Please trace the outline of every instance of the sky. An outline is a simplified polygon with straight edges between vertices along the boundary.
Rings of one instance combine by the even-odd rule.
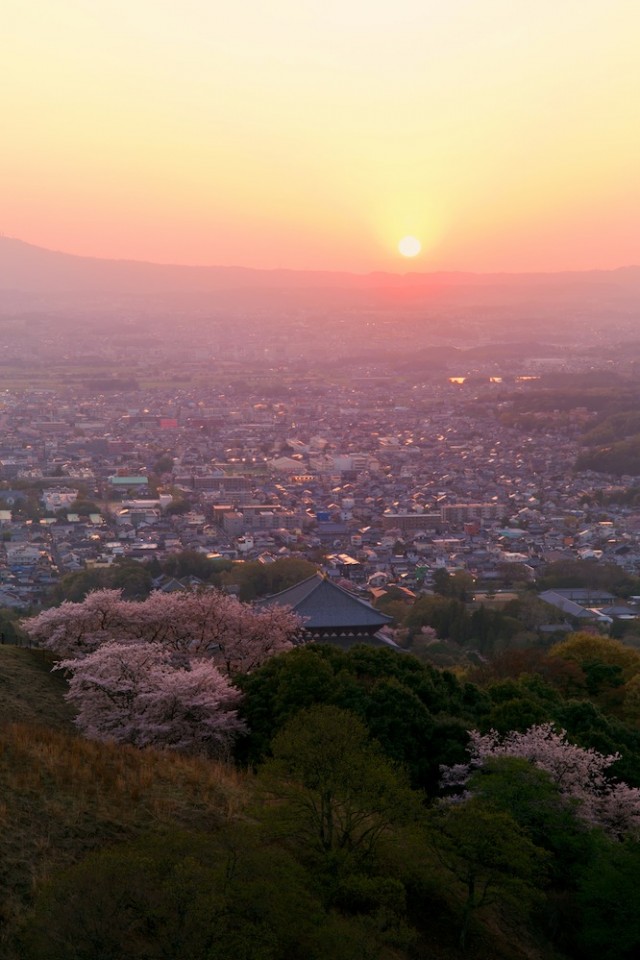
[[[2,0],[1,63],[0,232],[48,248],[92,256],[178,263],[234,265],[272,269],[535,271],[606,269],[640,263],[640,121],[639,0],[55,0]],[[422,251],[409,261],[398,253],[398,241],[408,234],[421,240]]]

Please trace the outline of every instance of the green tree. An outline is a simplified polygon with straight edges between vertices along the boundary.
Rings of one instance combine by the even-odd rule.
[[[417,809],[416,797],[409,788],[404,775],[387,760],[378,746],[370,741],[366,726],[353,714],[332,706],[316,706],[300,712],[289,721],[274,739],[272,746],[273,758],[265,763],[259,772],[263,789],[278,801],[273,808],[272,825],[278,834],[293,839],[312,858],[335,871],[361,863],[371,856],[383,835],[413,815]]]
[[[23,611],[19,612],[13,608],[4,608],[0,607],[0,643],[5,644],[24,645],[28,642],[25,634],[21,627],[20,622]]]
[[[144,599],[149,596],[152,586],[152,577],[146,566],[138,561],[125,559],[118,559],[109,569],[106,584],[108,588],[121,590],[124,599]]]
[[[51,878],[36,897],[34,909],[24,925],[18,954],[25,960],[95,960],[174,960],[179,956],[195,960],[302,960],[322,958],[322,932],[326,917],[304,871],[284,849],[264,844],[255,829],[227,827],[223,833],[208,835],[174,832],[150,837],[94,853],[75,866]]]
[[[627,596],[640,592],[640,583],[637,577],[631,576],[616,564],[602,562],[595,560],[564,560],[548,564],[542,569],[542,575],[538,580],[538,585],[541,590],[561,588],[581,587],[587,589],[605,589],[618,596]]]
[[[76,513],[83,516],[87,516],[90,514],[97,514],[101,513],[99,506],[93,501],[85,499],[78,499],[72,503],[64,513]]]
[[[460,803],[441,803],[430,812],[428,823],[430,845],[440,863],[462,893],[463,903],[460,923],[459,946],[465,950],[471,919],[477,911],[497,903],[509,903],[512,907],[530,905],[538,898],[538,887],[544,876],[545,865],[548,858],[544,850],[534,844],[509,813],[492,809],[476,797]]]
[[[468,785],[469,792],[484,803],[488,808],[510,814],[519,826],[536,846],[543,848],[554,858],[549,864],[549,875],[566,890],[575,878],[576,865],[582,866],[590,861],[594,847],[593,832],[575,816],[574,808],[561,794],[557,785],[546,772],[524,759],[513,757],[500,757],[487,761],[471,778]]]
[[[159,476],[165,473],[169,473],[172,471],[174,462],[173,456],[168,453],[159,457],[153,466],[152,470],[155,475]]]
[[[271,740],[288,720],[301,709],[322,704],[336,706],[356,714],[388,756],[408,769],[412,785],[432,793],[437,789],[440,765],[464,761],[469,728],[475,726],[489,706],[488,697],[472,684],[462,684],[450,673],[436,669],[407,654],[359,645],[346,652],[332,645],[312,644],[272,658],[252,673],[238,680],[245,695],[241,712],[250,730],[249,735],[237,744],[237,756],[240,761],[255,764],[269,754]]]
[[[192,508],[192,503],[188,500],[184,498],[180,498],[172,500],[165,509],[165,514],[168,516],[180,516],[189,513]]]
[[[460,600],[465,602],[472,599],[475,587],[475,582],[473,576],[467,572],[461,570],[450,574],[443,568],[439,568],[434,571],[433,578],[433,588],[435,592],[443,596]]]
[[[471,635],[470,618],[465,606],[460,600],[438,596],[426,596],[418,599],[410,609],[405,619],[405,624],[409,629],[411,633],[415,633],[424,626],[434,627],[438,636],[444,639],[449,638],[460,643],[466,642]]]
[[[66,600],[76,603],[82,602],[91,591],[102,589],[121,589],[124,599],[144,599],[149,595],[152,585],[152,577],[146,565],[131,559],[121,558],[107,567],[94,567],[64,575],[52,590],[51,597],[56,604]]]
[[[217,586],[222,584],[222,576],[233,568],[232,562],[223,558],[213,558],[194,550],[184,550],[166,558],[162,564],[162,572],[178,579],[192,576]]]
[[[620,843],[602,840],[599,853],[580,878],[578,900],[580,919],[576,932],[581,955],[591,960],[633,960],[640,955],[640,887],[637,882],[640,871],[640,844],[636,838]]]

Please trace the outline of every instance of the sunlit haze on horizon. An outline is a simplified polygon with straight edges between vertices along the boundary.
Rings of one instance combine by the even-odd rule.
[[[3,9],[3,144],[0,160],[0,232],[39,245],[76,254],[164,262],[295,269],[532,271],[612,268],[640,262],[640,129],[635,116],[640,90],[640,5],[632,0],[446,0],[241,0],[233,5],[197,0],[8,0]],[[399,253],[398,243],[415,236],[422,250],[409,261]]]

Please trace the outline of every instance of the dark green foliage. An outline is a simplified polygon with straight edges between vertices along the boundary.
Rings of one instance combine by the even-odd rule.
[[[162,834],[98,852],[52,879],[39,895],[22,937],[21,956],[27,960],[107,960],[187,957],[191,960],[303,960],[321,956],[322,938],[316,937],[324,922],[324,913],[305,873],[282,848],[265,846],[251,827],[228,828],[220,835],[177,833]]]
[[[640,474],[640,434],[628,439],[615,442],[602,446],[596,446],[583,452],[577,457],[575,465],[576,471],[590,470],[619,476]]]
[[[189,513],[192,508],[192,502],[184,498],[180,498],[178,499],[174,499],[165,509],[165,514],[168,516],[181,516]]]
[[[20,626],[19,621],[21,616],[15,609],[5,608],[0,608],[0,644],[23,645],[26,640],[26,636]]]
[[[173,456],[167,453],[160,456],[154,464],[153,467],[153,473],[159,476],[162,474],[171,472],[173,468],[174,460]]]
[[[261,767],[257,781],[267,801],[255,812],[270,836],[284,842],[315,878],[315,885],[326,908],[362,922],[361,945],[371,952],[376,941],[395,947],[406,947],[415,936],[407,922],[405,887],[400,875],[389,876],[384,852],[402,836],[403,825],[414,822],[421,813],[420,797],[409,789],[404,773],[386,758],[378,745],[369,739],[367,728],[353,713],[330,706],[314,706],[295,715],[273,739],[273,757]]]
[[[576,933],[581,955],[589,960],[635,960],[640,954],[640,886],[637,881],[640,874],[640,843],[636,840],[628,840],[623,843],[617,843],[601,840],[599,853],[581,878],[578,899],[582,921]]]
[[[587,693],[591,696],[597,697],[610,688],[620,688],[624,683],[623,672],[622,667],[618,664],[603,663],[598,661],[586,661],[580,664],[586,676]]]
[[[552,623],[560,623],[565,619],[563,613],[540,600],[533,594],[523,593],[518,598],[508,601],[501,610],[505,617],[518,622],[520,630],[535,631],[542,625]]]
[[[259,776],[265,790],[278,801],[270,814],[267,808],[266,816],[273,830],[290,839],[322,868],[340,872],[361,865],[372,858],[383,835],[418,812],[418,801],[407,786],[403,772],[387,759],[378,745],[370,741],[366,726],[353,713],[331,706],[313,706],[294,715],[273,739],[272,756],[260,769]]]
[[[567,385],[560,388],[552,387],[549,379],[537,387],[525,393],[513,394],[511,400],[514,414],[537,413],[544,411],[552,413],[559,411],[568,412],[576,408],[585,408],[607,417],[633,409],[638,409],[638,389],[631,381],[599,384],[593,380],[595,374],[589,373],[590,383],[579,384],[576,377],[572,386]]]
[[[469,684],[462,686],[452,674],[439,671],[406,654],[363,646],[344,652],[334,646],[313,644],[270,660],[252,674],[239,680],[245,696],[242,712],[252,732],[238,746],[238,757],[246,762],[257,763],[269,753],[271,739],[287,720],[300,710],[315,704],[328,704],[352,711],[365,722],[371,736],[379,742],[389,757],[407,767],[413,785],[434,792],[437,786],[440,765],[459,761],[468,738],[467,731],[486,702],[484,696]]]
[[[588,589],[604,589],[616,596],[626,597],[638,592],[640,585],[640,579],[630,575],[617,565],[593,560],[564,560],[545,565],[539,578],[538,583],[540,590],[577,587]]]
[[[560,699],[556,691],[537,676],[522,675],[517,679],[508,679],[497,681],[488,685],[486,691],[491,702],[490,708],[482,718],[480,726],[484,730],[495,729],[503,733],[512,730],[524,731],[533,725],[546,722],[553,713],[553,709]]]
[[[460,888],[462,895],[459,942],[461,949],[465,948],[470,923],[474,913],[495,903],[510,904],[512,908],[523,909],[540,897],[539,886],[544,877],[548,856],[544,850],[534,844],[510,813],[495,808],[475,796],[465,802],[440,804],[431,811],[429,819],[429,835],[431,846],[443,866]]]
[[[417,633],[423,625],[433,627],[439,637],[445,639],[449,638],[459,643],[464,643],[471,638],[471,627],[469,615],[464,604],[461,600],[438,596],[425,596],[418,599],[409,610],[405,619],[404,624],[409,630],[411,634]]]
[[[626,724],[612,717],[608,717],[594,704],[587,700],[569,700],[561,703],[555,711],[555,718],[561,727],[566,729],[572,741],[579,745],[587,748],[591,747],[605,754],[620,753],[621,757],[614,768],[616,776],[633,786],[640,787],[640,731],[636,725]]]
[[[344,916],[361,922],[361,949],[371,951],[376,939],[393,947],[402,948],[412,947],[416,939],[415,932],[407,922],[407,898],[405,886],[399,879],[389,876],[369,875],[361,873],[343,876],[335,887],[332,906]],[[371,943],[366,945],[367,938]]]
[[[614,414],[601,420],[583,435],[582,442],[588,446],[597,446],[617,442],[632,437],[640,435],[640,412],[635,409],[628,411]]]
[[[593,853],[594,845],[592,832],[574,814],[573,808],[547,773],[526,760],[512,757],[490,759],[472,777],[469,783],[470,792],[492,808],[510,814],[536,846],[543,848],[553,856],[548,865],[549,876],[556,883],[570,884],[577,865],[588,863]]]
[[[542,704],[531,697],[520,697],[501,701],[495,705],[486,718],[485,723],[487,728],[496,730],[501,733],[506,733],[511,730],[524,731],[532,726],[545,722],[548,715],[546,710]]]
[[[640,504],[640,487],[635,480],[630,487],[618,487],[606,490],[598,489],[590,496],[584,494],[584,501],[588,504],[609,505],[616,504],[635,507]]]
[[[517,634],[522,631],[523,625],[519,620],[506,614],[504,610],[495,610],[482,605],[472,612],[470,619],[470,632],[473,644],[482,654],[487,655],[502,648]]]
[[[523,624],[515,617],[509,615],[502,610],[492,609],[482,605],[471,611],[463,601],[467,591],[463,581],[459,591],[455,586],[455,576],[449,578],[454,584],[442,584],[442,590],[451,588],[452,592],[442,596],[434,595],[421,597],[409,608],[403,619],[404,626],[408,628],[410,641],[414,639],[423,626],[432,627],[440,639],[447,639],[480,651],[484,655],[489,655],[501,648],[518,633],[523,631]]]
[[[453,574],[449,574],[444,568],[437,568],[433,575],[433,587],[434,591],[442,596],[457,599],[464,602],[472,599],[475,584],[474,579],[470,574],[464,571],[458,571]]]
[[[585,870],[590,870],[595,855],[603,839],[599,832],[590,829],[576,817],[573,804],[560,794],[559,788],[544,771],[525,760],[511,757],[491,759],[472,777],[469,784],[470,792],[490,808],[510,814],[533,843],[547,853],[546,870],[546,900],[539,905],[537,920],[549,937],[564,946],[571,943],[581,922],[577,900],[577,888]]]
[[[64,513],[76,513],[82,516],[87,516],[90,514],[98,514],[101,512],[99,506],[93,501],[85,499],[80,499],[73,502]]]
[[[113,589],[121,590],[123,598],[127,600],[142,600],[149,596],[152,586],[150,573],[143,564],[135,561],[117,560],[109,571],[108,586]]]
[[[419,696],[395,678],[379,680],[372,688],[365,706],[364,719],[376,740],[380,743],[386,755],[395,761],[405,765],[411,771],[413,780],[417,784],[426,784],[432,775],[432,761],[424,747],[434,741],[435,720]]]

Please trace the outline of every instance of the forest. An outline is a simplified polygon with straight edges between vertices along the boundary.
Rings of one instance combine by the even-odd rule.
[[[299,622],[286,610],[266,615],[217,590],[127,600],[113,590],[99,590],[22,622],[32,648],[0,647],[4,692],[0,725],[3,814],[1,955],[9,960],[190,957],[194,960],[289,960],[322,957],[392,960],[419,958],[632,958],[640,945],[636,878],[640,860],[640,652],[622,642],[588,633],[574,633],[548,649],[504,650],[465,672],[439,669],[406,652],[361,645],[348,650],[302,642]]]

